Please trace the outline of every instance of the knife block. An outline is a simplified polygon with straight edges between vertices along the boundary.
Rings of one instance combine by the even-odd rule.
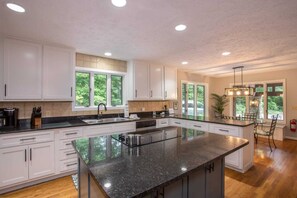
[[[41,121],[41,117],[34,117],[36,118],[32,118],[32,126],[37,127],[41,127],[42,123]]]

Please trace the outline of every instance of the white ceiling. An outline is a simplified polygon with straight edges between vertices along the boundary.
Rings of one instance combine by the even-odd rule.
[[[0,0],[0,33],[7,35],[44,42],[55,43],[76,48],[78,52],[104,56],[104,52],[109,51],[113,54],[112,58],[124,60],[138,59],[159,63],[170,66],[177,66],[182,69],[205,75],[222,76],[233,73],[232,66],[245,65],[245,72],[263,72],[297,67],[297,0],[291,0],[200,0],[127,0],[127,5],[123,8],[113,7],[110,0]],[[6,2],[14,2],[23,6],[27,11],[22,14],[13,12],[5,7]],[[182,23],[189,27],[183,32],[175,32],[174,26]],[[225,51],[230,51],[232,55],[224,57],[220,54]],[[179,63],[187,60],[189,64],[185,66]]]

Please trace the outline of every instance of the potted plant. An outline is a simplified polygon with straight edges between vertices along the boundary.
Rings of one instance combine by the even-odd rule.
[[[211,94],[213,101],[214,99],[214,105],[212,105],[213,111],[214,109],[215,117],[223,118],[223,112],[229,101],[227,97],[224,95],[221,96],[217,94],[213,93]]]

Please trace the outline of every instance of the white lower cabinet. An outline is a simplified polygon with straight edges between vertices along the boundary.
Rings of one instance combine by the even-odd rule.
[[[28,167],[28,157],[27,150],[28,146],[17,146],[19,147],[14,147],[10,148],[0,149],[0,187],[1,187],[21,182],[28,180],[29,176]]]
[[[161,119],[157,119],[156,122],[156,128],[160,128],[169,126],[169,119],[167,118],[163,118]]]
[[[70,172],[77,170],[77,155],[72,145],[72,141],[83,137],[83,127],[71,127],[73,128],[58,129],[55,137],[56,143],[56,162],[55,160],[56,166],[56,174],[60,174]]]
[[[6,186],[17,183],[54,174],[55,170],[54,157],[54,142],[48,142],[46,143],[42,143],[25,146],[20,146],[8,148],[0,149],[0,159],[1,157],[0,166],[0,187]]]
[[[55,173],[54,148],[54,142],[48,142],[50,143],[45,143],[35,144],[28,147],[29,157],[29,179],[37,178]]]

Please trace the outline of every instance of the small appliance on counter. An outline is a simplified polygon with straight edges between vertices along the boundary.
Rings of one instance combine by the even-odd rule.
[[[41,127],[42,122],[41,121],[41,115],[42,115],[41,111],[41,107],[36,108],[35,106],[32,110],[31,119],[31,126],[36,127]]]
[[[18,123],[18,109],[16,108],[0,108],[0,128],[16,128]]]

